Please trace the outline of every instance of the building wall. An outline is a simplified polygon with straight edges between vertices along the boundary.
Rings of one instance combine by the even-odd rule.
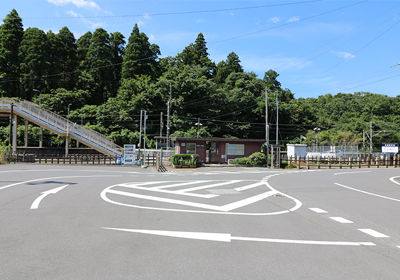
[[[218,157],[218,161],[219,163],[223,163],[228,162],[229,159],[241,158],[242,157],[247,157],[256,152],[261,152],[261,143],[259,142],[239,142],[229,143],[232,144],[243,144],[244,146],[244,155],[227,155],[226,154],[226,144],[230,144],[227,142],[218,142],[218,151],[219,149]],[[221,157],[224,155],[226,155],[226,158]]]
[[[186,154],[187,152],[187,144],[190,143],[195,143],[196,145],[196,154],[200,155],[199,156],[198,160],[204,163],[206,162],[206,141],[196,140],[197,141],[188,140],[190,141],[185,142],[187,141],[182,142],[178,141],[176,143],[175,149],[175,153],[180,154]]]

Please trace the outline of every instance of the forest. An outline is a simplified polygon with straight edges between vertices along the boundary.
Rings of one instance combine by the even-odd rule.
[[[266,65],[264,78],[242,68],[239,56],[232,50],[223,61],[215,62],[210,59],[205,38],[201,32],[190,45],[182,47],[182,51],[175,56],[162,57],[159,46],[150,43],[147,35],[139,30],[138,24],[134,26],[128,39],[118,32],[109,33],[101,27],[76,39],[68,27],[64,27],[57,33],[30,27],[25,29],[17,11],[13,10],[4,19],[0,29],[0,96],[30,101],[65,117],[70,103],[70,120],[89,127],[107,136],[120,145],[138,143],[139,135],[140,111],[147,111],[147,144],[151,147],[155,146],[154,136],[166,135],[167,109],[170,100],[171,136],[197,137],[197,123],[201,123],[199,137],[265,138],[265,95],[268,91],[268,117],[270,125],[270,142],[275,144],[276,134],[276,100],[278,100],[279,124],[278,141],[284,150],[287,143],[300,143],[300,136],[306,136],[302,143],[315,146],[315,126],[321,129],[318,135],[319,144],[356,144],[363,149],[363,130],[368,134],[373,121],[373,141],[375,149],[379,149],[382,143],[398,143],[400,139],[400,95],[395,97],[367,92],[341,93],[323,93],[317,98],[295,98],[295,93],[281,85],[278,73]],[[0,144],[8,144],[8,118],[0,118]],[[44,137],[45,144],[50,139],[54,146],[64,146],[65,139],[46,130]],[[39,127],[31,124],[29,128],[29,146],[38,146]],[[23,146],[23,125],[17,129],[20,136],[18,145]],[[365,139],[368,147],[370,141]]]

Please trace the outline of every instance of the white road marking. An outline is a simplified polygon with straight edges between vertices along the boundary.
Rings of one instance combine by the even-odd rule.
[[[207,209],[211,210],[222,211],[227,212],[259,201],[277,193],[276,191],[271,191],[264,193],[239,201],[222,206],[218,206],[200,203],[185,201],[181,200],[157,197],[139,194],[133,193],[114,190],[108,190],[108,193],[116,194],[125,196],[162,202],[188,206]]]
[[[259,182],[257,183],[241,187],[236,188],[233,190],[240,191],[247,190],[253,188],[263,185],[265,185],[265,183],[263,182]]]
[[[263,238],[241,237],[232,236],[231,234],[227,233],[218,233],[196,232],[165,231],[155,230],[126,229],[120,228],[112,228],[102,227],[105,229],[128,232],[163,236],[172,237],[191,239],[204,240],[210,241],[231,242],[232,240],[241,241],[261,242],[278,243],[292,244],[315,245],[325,245],[348,246],[375,246],[375,244],[371,242],[351,242],[329,241],[322,241],[300,240],[279,239]]]
[[[122,177],[122,175],[92,175],[88,176],[71,176],[53,177],[43,178],[31,180],[24,181],[0,187],[0,190],[5,189],[10,187],[27,183],[40,181],[57,179],[74,178],[89,178],[96,177],[94,178],[103,177]]]
[[[319,208],[308,208],[311,210],[317,213],[328,213],[328,212]]]
[[[191,191],[195,191],[204,189],[213,188],[213,187],[225,185],[239,183],[237,182],[241,182],[244,180],[234,180],[230,181],[213,184],[196,187],[185,189],[181,189],[183,190],[176,191],[176,193],[183,193]]]
[[[331,219],[336,221],[340,223],[353,223],[353,222],[344,218],[340,217],[328,217]]]
[[[158,187],[153,187],[150,189],[163,189],[167,188],[178,187],[187,185],[198,184],[203,183],[210,182],[210,180],[200,180],[202,181],[198,181],[182,182],[168,185],[156,186]]]
[[[351,171],[347,172],[335,173],[332,175],[339,175],[350,174],[365,173],[370,173],[373,171],[358,171],[350,172]]]
[[[212,198],[217,197],[220,195],[212,194],[205,194],[189,193],[174,191],[161,189],[155,188],[151,188],[141,187],[142,184],[137,185],[133,184],[120,184],[116,186],[119,186],[134,189],[156,192],[162,193],[177,194],[188,196],[204,198]],[[154,183],[158,183],[156,182],[151,182]]]
[[[358,229],[358,230],[363,232],[374,237],[379,238],[385,238],[390,237],[386,235],[371,229]]]
[[[38,207],[43,198],[50,194],[54,194],[58,192],[64,188],[68,186],[68,184],[48,191],[42,192],[42,195],[37,198],[32,204],[30,208],[31,209],[38,209]]]
[[[368,192],[353,188],[337,183],[335,183],[336,185],[352,190],[356,191],[370,195],[386,199],[394,201],[400,202],[400,200],[399,199],[395,199],[393,198],[380,195]]]
[[[263,183],[270,189],[270,191],[245,199],[240,202],[236,202],[222,206],[218,206],[191,202],[174,199],[169,199],[126,192],[113,190],[114,187],[118,187],[120,184],[111,186],[103,190],[100,195],[102,199],[110,203],[122,206],[142,209],[155,210],[178,212],[194,213],[217,214],[242,215],[251,216],[264,216],[284,214],[296,211],[303,205],[299,200],[285,194],[281,193],[284,197],[293,200],[296,205],[290,209],[276,212],[262,213],[253,213],[231,212],[228,211],[251,204],[266,198],[274,194],[280,193],[270,186],[267,181]],[[168,203],[188,206],[195,207],[199,207],[204,209],[215,210],[213,211],[176,209],[170,208],[151,207],[118,202],[110,199],[106,195],[110,193],[125,196],[126,196]],[[156,191],[153,187],[150,189]]]
[[[400,176],[394,176],[396,177],[391,177],[390,180],[391,181],[394,183],[398,185],[400,185],[400,183],[395,181],[394,179],[397,178],[399,178]]]

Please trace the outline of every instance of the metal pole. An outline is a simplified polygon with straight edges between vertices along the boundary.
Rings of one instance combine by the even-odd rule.
[[[278,101],[278,92],[274,92],[276,93],[276,101],[277,113],[276,111],[277,116],[276,131],[276,145],[278,145],[278,111],[279,113],[278,106],[279,108]]]
[[[172,90],[171,81],[170,84],[170,91],[169,93],[170,95],[168,103],[167,120],[167,146],[169,149],[170,145],[170,112],[171,102]]]
[[[9,141],[9,145],[12,146],[12,136],[13,120],[13,105],[14,107],[13,103],[11,103],[10,118],[10,126]]]
[[[144,166],[147,164],[145,164],[146,162],[146,145],[145,147],[146,141],[146,113],[148,112],[144,111],[144,145],[143,149],[144,147],[143,160]]]
[[[163,123],[163,112],[161,112],[160,115],[160,137],[162,137]]]
[[[373,144],[372,140],[373,134],[373,122],[370,122],[370,152],[372,155],[373,151]]]
[[[265,117],[266,133],[266,143],[268,147],[269,145],[269,131],[268,114],[268,95],[269,91],[267,87],[265,90]]]
[[[140,113],[140,129],[139,142],[138,146],[139,150],[139,157],[138,157],[140,161],[141,149],[140,151],[141,146],[141,142],[142,128],[142,116],[143,110],[141,110]]]
[[[69,122],[70,106],[73,104],[69,104],[68,107],[67,125],[67,130],[66,145],[66,156],[68,156],[69,140]]]

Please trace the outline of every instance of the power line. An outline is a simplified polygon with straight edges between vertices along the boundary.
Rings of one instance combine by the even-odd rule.
[[[208,10],[192,11],[180,12],[158,13],[147,13],[143,14],[125,15],[118,15],[96,16],[80,16],[58,17],[41,17],[23,18],[17,17],[19,18],[9,18],[12,20],[20,19],[39,20],[47,19],[51,20],[56,19],[83,19],[106,18],[114,18],[137,17],[160,16],[179,15],[192,14],[205,13],[209,13],[229,11],[256,9],[285,6],[303,4],[307,4],[309,3],[325,1],[326,0],[309,0],[311,1],[306,1],[286,3],[276,4],[265,5],[245,7],[236,8],[218,9]]]

